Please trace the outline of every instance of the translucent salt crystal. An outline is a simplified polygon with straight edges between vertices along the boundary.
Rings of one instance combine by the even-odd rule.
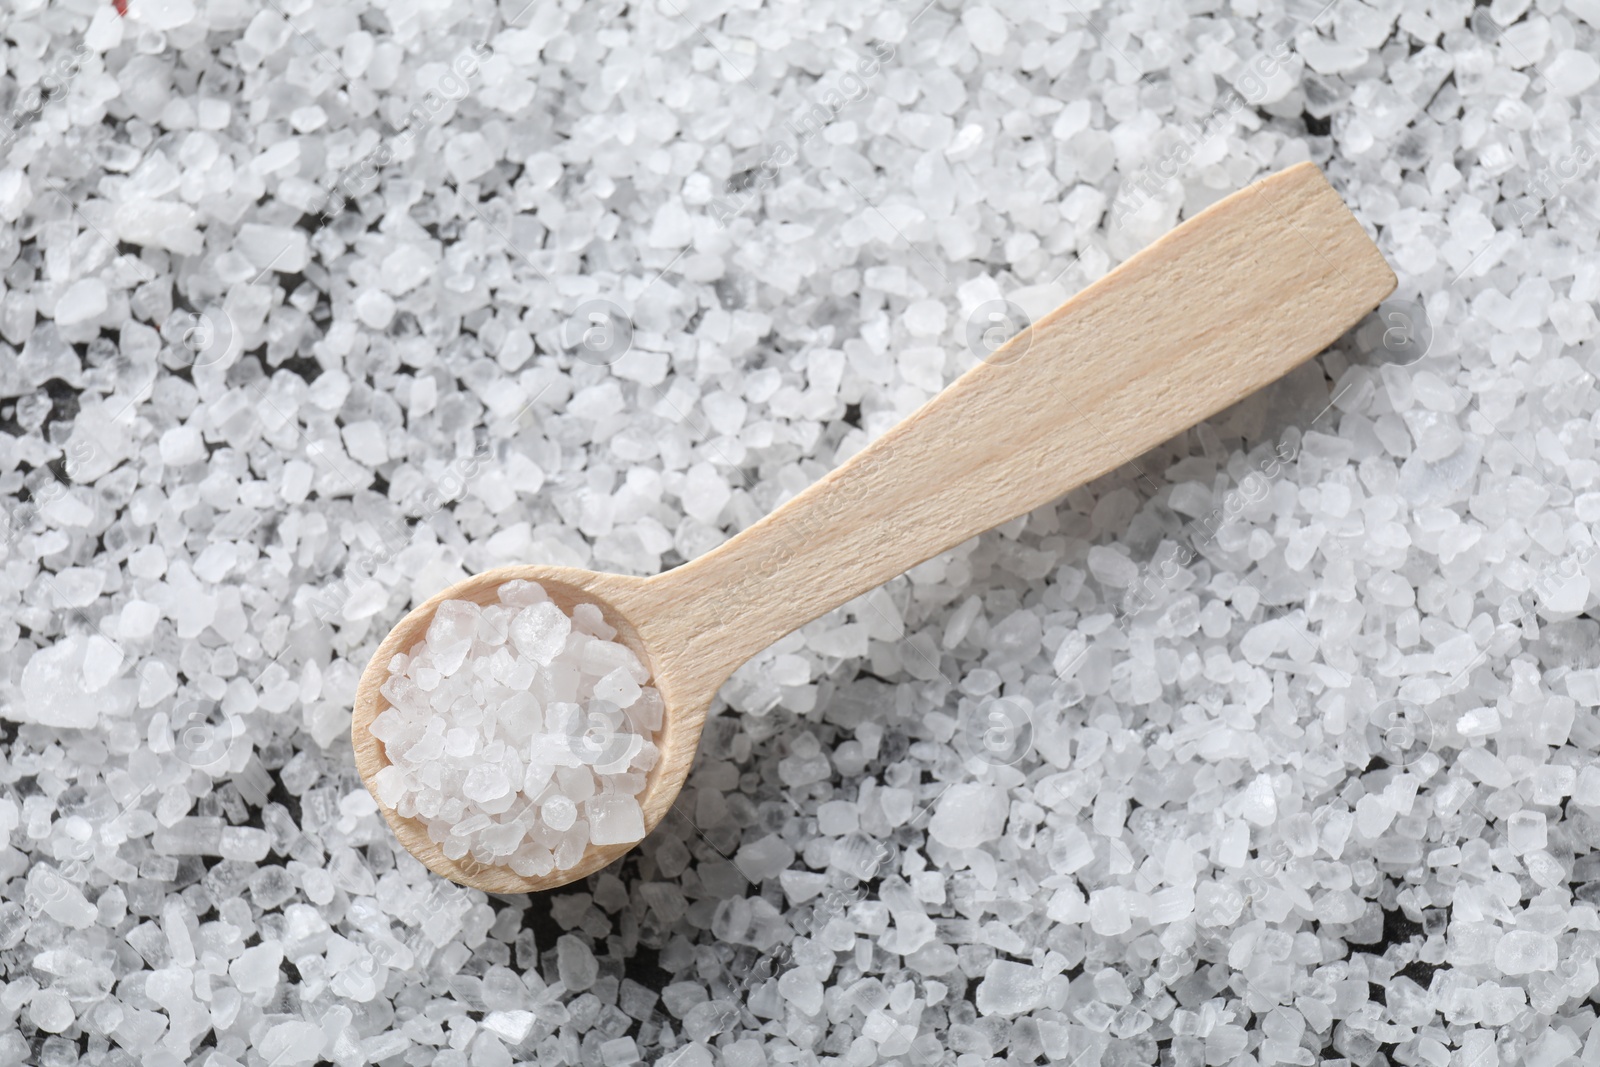
[[[604,641],[609,641],[616,636],[616,631],[605,620],[605,613],[591,603],[580,603],[573,606],[573,629]]]
[[[529,797],[536,797],[541,793],[551,780],[555,770],[554,766],[541,760],[531,759],[527,765],[522,785],[522,792]]]
[[[572,992],[581,992],[590,988],[598,977],[599,964],[585,939],[569,934],[557,938],[555,946],[557,955],[557,978]]]
[[[706,1001],[691,1008],[684,1014],[683,1025],[685,1034],[695,1041],[705,1042],[737,1025],[741,1016],[739,1006],[727,1000],[717,999]],[[820,1010],[821,1000],[820,981],[815,1000],[803,993],[799,998],[789,998],[802,1013],[814,1015]],[[806,974],[805,969],[797,968],[790,973]],[[780,978],[780,994],[784,993]]]
[[[284,958],[283,947],[277,942],[266,942],[246,949],[228,965],[228,973],[240,991],[251,995],[272,990],[276,987],[280,979],[280,966]]]
[[[438,605],[426,632],[425,643],[431,649],[453,646],[463,641],[470,642],[476,635],[481,610],[477,605],[467,601],[447,600]]]
[[[1568,694],[1581,705],[1588,707],[1600,706],[1600,670],[1589,669],[1570,671],[1565,678],[1565,687]]]
[[[923,337],[934,337],[943,332],[948,316],[947,307],[939,300],[921,300],[909,305],[904,314],[905,326],[913,335]]]
[[[826,836],[838,836],[852,832],[858,828],[859,809],[853,802],[838,800],[822,803],[817,810],[817,818],[818,832]]]
[[[404,740],[414,740],[420,733],[397,709],[389,708],[379,713],[373,720],[369,728],[372,736],[387,743]]]
[[[470,816],[464,817],[451,828],[452,835],[460,837],[468,837],[492,825],[493,821],[488,814],[480,811]]]
[[[1558,948],[1556,939],[1552,934],[1531,931],[1511,930],[1503,936],[1494,948],[1494,963],[1500,972],[1507,975],[1517,975],[1554,970],[1558,960]]]
[[[632,1037],[625,1036],[600,1043],[599,1050],[602,1067],[622,1067],[639,1061],[639,1051],[636,1043]]]
[[[1276,796],[1270,775],[1260,774],[1253,779],[1240,796],[1239,814],[1254,825],[1264,827],[1270,825],[1276,820],[1278,811]]]
[[[464,640],[441,646],[430,643],[429,651],[438,674],[445,676],[454,675],[465,663],[472,647],[471,640]]]
[[[1546,815],[1536,811],[1520,811],[1511,815],[1507,821],[1506,830],[1506,842],[1513,852],[1521,854],[1545,848],[1548,838]]]
[[[1110,587],[1119,589],[1129,587],[1138,576],[1139,566],[1124,553],[1106,546],[1098,545],[1090,548],[1088,555],[1088,565],[1090,573],[1099,581]]]
[[[457,727],[446,730],[444,740],[444,756],[458,761],[472,755],[478,751],[482,738],[482,734],[466,728]]]
[[[510,856],[526,837],[527,829],[521,822],[512,822],[492,824],[478,833],[478,844],[498,859]]]
[[[939,798],[928,826],[929,836],[949,848],[963,849],[972,848],[998,837],[1004,828],[1009,806],[1005,793],[997,788],[976,783],[959,783],[952,786]]]
[[[637,701],[641,688],[624,668],[617,668],[604,676],[595,683],[593,694],[595,698],[611,703],[620,708],[627,708]]]
[[[555,869],[554,857],[548,849],[536,846],[523,845],[510,859],[508,864],[514,872],[525,877],[542,877]]]
[[[515,607],[525,607],[547,601],[549,597],[538,583],[522,580],[511,580],[500,585],[497,590],[497,597],[501,603]]]
[[[255,1050],[270,1063],[288,1066],[314,1063],[326,1040],[320,1027],[307,1022],[292,1020],[278,1023],[270,1027],[259,1040]]]
[[[57,323],[63,326],[76,325],[96,318],[105,312],[108,306],[108,295],[105,283],[96,277],[78,279],[68,286],[58,299],[55,307],[54,316]]]
[[[1126,895],[1119,887],[1109,887],[1091,891],[1089,899],[1090,924],[1095,933],[1105,936],[1118,936],[1131,928],[1132,918]]]
[[[759,883],[775,877],[794,862],[796,854],[794,849],[776,834],[769,834],[741,846],[734,858],[734,863],[750,882]],[[590,801],[591,810],[594,801]]]
[[[266,858],[270,849],[270,836],[265,830],[246,826],[224,826],[221,830],[218,847],[219,854],[223,859],[247,862],[258,862]]]
[[[392,295],[400,295],[408,292],[420,285],[439,268],[434,257],[415,244],[406,243],[401,245],[383,259],[381,266],[381,281],[385,290]]]
[[[196,463],[206,458],[207,450],[198,428],[186,424],[165,431],[161,436],[158,447],[162,462],[168,466],[181,467]]]
[[[487,140],[480,134],[472,132],[454,135],[450,140],[448,150],[444,155],[447,166],[458,183],[468,182],[486,173],[494,164],[496,157]]]
[[[1548,618],[1567,616],[1583,610],[1589,601],[1592,583],[1588,575],[1579,573],[1572,575],[1553,575],[1538,586],[1538,609],[1541,615]]]
[[[293,227],[246,223],[240,227],[234,247],[259,271],[270,270],[286,274],[298,273],[304,269],[309,261],[309,247],[307,235],[303,230]]]
[[[627,716],[637,729],[651,733],[660,729],[664,708],[658,692],[653,688],[645,688],[638,700],[628,707]]]
[[[554,795],[540,805],[540,814],[545,824],[555,831],[564,832],[571,828],[577,820],[577,806],[572,799],[564,795]]]
[[[497,765],[479,765],[469,770],[461,786],[463,795],[472,800],[482,802],[499,800],[507,795],[512,787],[503,769]]]
[[[161,616],[160,608],[156,604],[142,600],[129,600],[123,604],[117,629],[118,639],[137,640],[151,636]]]
[[[1415,602],[1415,594],[1410,584],[1401,576],[1391,571],[1378,571],[1368,582],[1368,590],[1375,600],[1381,604],[1398,607],[1408,607]]]
[[[61,1033],[73,1024],[76,1017],[68,998],[63,994],[55,990],[43,990],[33,995],[28,1004],[27,1016],[34,1026],[45,1033]]]
[[[683,478],[683,510],[707,525],[714,525],[733,496],[733,491],[727,480],[708,464],[694,464]]]
[[[352,458],[368,467],[378,467],[389,459],[383,431],[377,424],[368,420],[364,420],[347,424],[342,430],[342,437],[346,448]]]
[[[1541,805],[1559,805],[1564,798],[1572,794],[1578,777],[1577,769],[1567,765],[1542,765],[1534,769],[1531,778],[1533,803]]]
[[[545,602],[531,605],[520,612],[511,621],[510,638],[519,653],[541,665],[549,665],[563,649],[572,627],[571,619],[552,603]]]
[[[1369,840],[1375,839],[1387,829],[1398,813],[1392,804],[1384,797],[1376,795],[1366,795],[1358,800],[1355,811],[1355,826],[1357,834]]]
[[[22,716],[25,720],[60,728],[91,728],[97,724],[104,700],[90,693],[84,686],[85,668],[84,660],[88,653],[88,641],[74,634],[33,652],[23,667],[20,684],[23,699]]]
[[[979,6],[964,8],[960,17],[974,48],[985,55],[997,55],[1003,50],[1008,38],[1008,30],[1004,20],[992,7]]]
[[[1202,882],[1196,887],[1195,900],[1195,920],[1201,927],[1228,926],[1236,922],[1242,913],[1244,902],[1242,895],[1232,886],[1224,883]]]
[[[85,644],[82,686],[85,691],[91,693],[99,692],[120,673],[124,657],[121,649],[99,633],[88,635]]]
[[[1558,53],[1541,67],[1541,74],[1554,92],[1562,96],[1573,96],[1593,86],[1600,77],[1600,62],[1587,52],[1574,49],[1568,49]]]
[[[824,988],[820,979],[808,969],[794,968],[781,975],[778,982],[778,994],[802,1013],[814,1014],[820,1010],[824,1002]],[[715,1010],[707,1005],[698,1005],[690,1011],[700,1011],[702,1015],[711,1015]]]
[[[993,960],[988,965],[976,990],[975,1001],[979,1014],[1013,1016],[1032,1011],[1042,1003],[1046,989],[1046,975],[1037,967],[1005,960]]]
[[[617,794],[601,794],[589,799],[585,805],[592,843],[599,845],[630,843],[640,840],[644,835],[643,815],[638,803],[632,796]]]
[[[68,928],[81,928],[89,926],[96,919],[97,911],[78,886],[50,866],[35,867],[28,878],[26,894],[29,904]]]

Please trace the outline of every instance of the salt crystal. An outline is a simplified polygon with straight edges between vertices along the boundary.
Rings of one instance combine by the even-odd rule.
[[[576,992],[581,992],[591,987],[598,975],[599,965],[584,939],[568,934],[556,939],[557,961],[557,977],[567,988]]]
[[[1013,1016],[1027,1013],[1038,1007],[1045,994],[1045,975],[1036,967],[1004,960],[994,960],[989,963],[977,988],[975,1002],[979,1014]]]
[[[1505,975],[1519,975],[1555,969],[1558,958],[1558,949],[1555,937],[1549,934],[1530,931],[1514,930],[1506,933],[1494,948],[1494,965]]]
[[[45,1033],[61,1033],[73,1024],[76,1016],[66,995],[54,990],[44,990],[34,995],[28,1003],[27,1016],[34,1026]]]
[[[206,457],[207,451],[198,428],[188,425],[168,429],[160,438],[159,451],[163,463],[171,466],[180,467],[199,462]]]
[[[547,601],[532,604],[517,614],[511,622],[510,637],[519,654],[542,666],[549,666],[565,645],[566,639],[571,630],[571,619],[553,604]]]
[[[943,332],[947,318],[947,310],[942,302],[931,300],[914,302],[906,309],[905,316],[906,326],[913,335],[927,337],[936,336]]]
[[[438,269],[437,260],[416,244],[402,244],[383,259],[381,267],[383,285],[387,292],[397,296],[408,292],[420,285]]]
[[[741,846],[734,859],[735,864],[746,878],[753,883],[759,883],[776,877],[794,862],[796,854],[794,849],[776,834],[769,834]]]
[[[948,788],[937,802],[928,829],[929,835],[946,847],[960,849],[972,848],[998,837],[1004,827],[1007,814],[1007,803],[1004,794],[996,788],[976,783],[958,783]]]
[[[617,668],[596,681],[593,689],[595,698],[614,704],[620,708],[629,707],[639,698],[640,687],[624,668]]]
[[[620,794],[600,794],[589,799],[585,805],[586,812],[590,827],[591,840],[598,845],[604,845],[636,842],[644,836],[643,816],[637,801],[632,796]]]
[[[1554,92],[1562,96],[1574,96],[1593,86],[1600,78],[1600,62],[1588,53],[1575,49],[1568,49],[1558,53],[1541,67],[1541,73]]]
[[[98,723],[104,700],[91,694],[83,685],[85,657],[88,653],[88,642],[80,636],[71,636],[33,652],[23,668],[19,687],[23,698],[21,713],[25,720],[59,728],[91,728]]]
[[[1278,811],[1276,796],[1270,776],[1263,774],[1256,776],[1240,795],[1240,814],[1251,823],[1257,826],[1268,826],[1276,820]]]
[[[247,223],[240,227],[235,247],[256,270],[264,272],[270,270],[288,274],[298,273],[304,269],[309,261],[309,247],[306,232],[292,227]]]
[[[555,795],[546,800],[540,807],[541,817],[550,828],[559,832],[567,831],[577,820],[577,806],[569,797],[562,795]]]
[[[301,1021],[292,1020],[278,1023],[266,1030],[259,1040],[255,1050],[270,1063],[293,1067],[314,1062],[322,1048],[325,1038],[320,1027]]]
[[[978,51],[987,55],[998,55],[1004,48],[1008,35],[1006,22],[994,9],[986,6],[963,8],[961,15],[961,20],[973,45]]]
[[[1507,843],[1514,853],[1522,854],[1545,847],[1547,843],[1547,821],[1544,814],[1536,811],[1520,811],[1511,815],[1507,821],[1506,836]]]
[[[1195,904],[1195,919],[1200,926],[1231,926],[1241,916],[1244,902],[1242,896],[1231,885],[1215,882],[1202,882],[1196,887]]]
[[[468,771],[462,785],[462,792],[467,798],[481,803],[502,799],[511,789],[511,784],[503,770],[496,765],[479,765]]]
[[[731,497],[731,490],[725,478],[717,473],[710,464],[703,463],[692,466],[685,476],[682,495],[682,501],[685,512],[704,523],[715,524]]]
[[[388,454],[382,431],[376,424],[370,421],[360,421],[346,425],[342,432],[344,443],[352,458],[369,467],[379,467],[388,460]]]
[[[108,296],[105,284],[98,278],[91,277],[78,280],[70,285],[62,294],[56,304],[54,316],[57,323],[64,326],[75,325],[92,320],[103,314],[108,306]]]
[[[819,978],[807,969],[795,968],[784,973],[778,980],[778,991],[780,995],[802,1013],[814,1014],[820,1010],[823,1004],[824,988]]]
[[[1356,805],[1355,814],[1356,832],[1362,837],[1370,840],[1376,838],[1389,827],[1397,813],[1396,809],[1383,797],[1372,795],[1360,797]]]
[[[1131,928],[1132,922],[1131,912],[1125,892],[1117,887],[1107,887],[1091,891],[1089,899],[1089,914],[1091,926],[1095,933],[1105,936],[1118,936]]]
[[[282,946],[274,941],[247,948],[227,966],[229,974],[238,988],[247,994],[268,992],[276,988],[280,978],[280,965],[285,957]]]

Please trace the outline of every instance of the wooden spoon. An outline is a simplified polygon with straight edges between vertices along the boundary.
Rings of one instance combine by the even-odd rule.
[[[360,680],[351,724],[356,764],[368,786],[389,760],[368,727],[388,703],[380,693],[392,657],[421,641],[437,605],[448,598],[495,604],[498,585],[514,578],[539,582],[564,610],[591,601],[649,669],[666,706],[657,762],[639,799],[648,833],[673,805],[692,763],[708,706],[723,682],[748,658],[785,635],[938,553],[1050,501],[1132,459],[1278,378],[1331,343],[1393,291],[1397,281],[1377,249],[1314,164],[1302,163],[1256,183],[1199,213],[999,347],[928,403],[824,478],[736,537],[684,566],[647,578],[537,565],[501,567],[457,583],[410,611],[381,644]],[[401,842],[433,871],[464,885],[499,893],[545,890],[585,877],[626,854],[632,845],[591,846],[576,867],[528,879],[503,866],[446,858],[420,823],[379,804]]]

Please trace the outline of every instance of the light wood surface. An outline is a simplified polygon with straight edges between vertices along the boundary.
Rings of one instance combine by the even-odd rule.
[[[1396,277],[1316,166],[1303,163],[1251,185],[1187,221],[1012,339],[877,441],[740,535],[681,567],[647,579],[552,567],[520,566],[485,572],[442,592],[407,615],[378,650],[359,684],[352,727],[358,769],[367,783],[388,761],[367,726],[387,704],[379,693],[391,657],[419,640],[438,602],[451,597],[493,602],[497,585],[513,578],[541,581],[564,608],[580,599],[595,603],[649,667],[666,706],[660,758],[641,797],[647,833],[666,816],[691,767],[708,704],[729,675],[755,653],[797,628],[939,553],[1110,471],[1278,378],[1331,343],[1393,291]],[[632,846],[592,847],[577,867],[536,880],[503,868],[447,860],[419,823],[384,811],[403,844],[439,874],[466,885],[501,893],[552,888],[596,872]]]

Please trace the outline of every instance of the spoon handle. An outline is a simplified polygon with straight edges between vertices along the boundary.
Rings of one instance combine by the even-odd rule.
[[[700,558],[650,580],[652,598],[668,594],[678,609],[652,626],[651,647],[673,651],[673,669],[695,677],[708,698],[746,658],[797,628],[952,546],[1054,499],[1123,464],[1278,378],[1331,343],[1394,290],[1397,280],[1368,236],[1315,166],[1304,162],[1256,183],[1201,212],[1010,340],[881,438],[753,526]]]

